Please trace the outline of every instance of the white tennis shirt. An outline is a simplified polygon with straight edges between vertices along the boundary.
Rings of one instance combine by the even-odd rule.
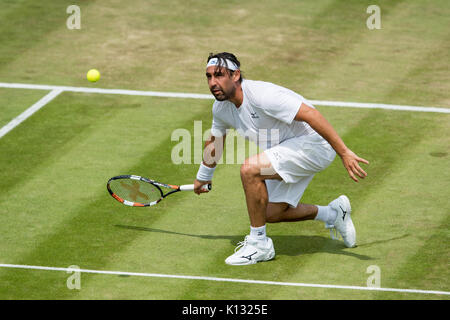
[[[243,79],[241,84],[243,92],[243,102],[238,109],[231,101],[215,101],[213,105],[213,119],[211,131],[212,135],[218,137],[225,135],[227,129],[234,128],[241,136],[254,142],[263,150],[270,148],[290,138],[312,134],[316,132],[305,122],[293,120],[303,102],[307,105],[313,107],[305,98],[289,89],[267,82]]]

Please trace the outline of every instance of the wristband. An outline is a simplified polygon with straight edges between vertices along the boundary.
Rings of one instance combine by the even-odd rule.
[[[214,171],[215,171],[216,167],[211,168],[206,166],[202,163],[201,162],[196,178],[199,181],[210,181],[212,180]]]

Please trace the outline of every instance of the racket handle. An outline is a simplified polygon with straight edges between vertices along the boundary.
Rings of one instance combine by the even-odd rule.
[[[181,191],[190,191],[194,190],[194,184],[190,184],[188,185],[181,185],[180,188]],[[202,190],[207,191],[211,190],[212,187],[211,184],[206,184],[201,187]]]

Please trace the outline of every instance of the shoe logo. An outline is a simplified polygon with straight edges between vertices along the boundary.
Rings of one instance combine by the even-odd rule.
[[[347,211],[345,211],[339,204],[340,209],[343,211],[343,215],[342,219],[344,220],[347,213]]]
[[[256,250],[255,252],[247,256],[241,256],[241,257],[249,260],[249,261],[253,260],[250,258],[258,252]]]

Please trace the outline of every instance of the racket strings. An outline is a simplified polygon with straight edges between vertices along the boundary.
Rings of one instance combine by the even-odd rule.
[[[118,179],[110,182],[110,187],[113,193],[124,200],[140,203],[149,203],[157,200],[161,198],[161,193],[157,187],[149,183],[143,181],[130,179]]]

